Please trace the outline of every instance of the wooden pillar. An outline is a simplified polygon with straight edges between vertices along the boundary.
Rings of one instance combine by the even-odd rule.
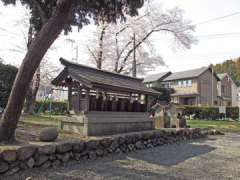
[[[150,108],[149,105],[149,99],[148,95],[145,95],[145,98],[146,110],[144,111],[148,112]]]
[[[78,90],[79,104],[79,112],[81,110],[81,106],[82,92],[82,88],[80,87],[79,86]]]
[[[68,86],[68,100],[69,106],[68,107],[68,111],[71,111],[72,109],[72,85],[71,82]]]
[[[85,111],[89,111],[89,106],[90,104],[89,103],[90,99],[89,95],[90,96],[89,92],[90,94],[90,90],[88,89],[86,89],[86,98],[85,96],[86,100],[86,107]]]

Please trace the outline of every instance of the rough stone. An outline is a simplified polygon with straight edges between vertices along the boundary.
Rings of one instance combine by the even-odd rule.
[[[60,160],[56,160],[52,162],[52,167],[56,168],[57,167],[61,165],[61,161]]]
[[[125,137],[119,137],[118,140],[119,145],[121,145],[125,143],[126,141]]]
[[[118,147],[115,151],[115,153],[119,153],[118,154],[122,153],[121,149],[119,148]]]
[[[50,155],[49,158],[49,160],[53,161],[57,159],[55,155]]]
[[[50,144],[52,145],[48,145],[40,146],[38,149],[39,154],[48,154],[46,155],[54,154],[56,150],[56,145],[54,144]]]
[[[11,162],[9,165],[9,168],[13,168],[17,166],[19,166],[20,162],[21,161],[13,161],[15,162]]]
[[[50,161],[46,161],[45,163],[40,166],[45,169],[46,169],[50,167],[52,166],[50,165],[52,165]]]
[[[0,162],[0,173],[2,173],[6,172],[9,168],[8,163],[1,161]]]
[[[31,158],[27,161],[27,165],[29,168],[33,168],[33,167],[35,164],[35,160],[32,158]]]
[[[129,150],[132,151],[135,149],[135,148],[133,144],[129,144],[128,147]]]
[[[143,143],[140,141],[138,141],[135,145],[137,149],[143,149],[144,147]]]
[[[36,157],[35,162],[36,166],[40,166],[48,160],[50,158],[46,155],[40,155]]]
[[[112,138],[105,138],[102,140],[100,140],[101,147],[102,146],[105,148],[111,147],[109,146],[112,144],[113,140]]]
[[[129,150],[126,149],[128,149],[126,144],[124,144],[120,146],[120,150],[124,153],[125,153]]]
[[[86,141],[86,146],[88,151],[93,150],[94,150],[98,149],[100,144],[98,140],[91,140],[87,142]]]
[[[16,150],[6,150],[2,152],[2,156],[3,160],[7,161],[8,162],[12,162],[16,161],[17,157],[17,153]]]
[[[24,180],[32,180],[34,178],[30,177],[28,177]]]
[[[31,157],[36,151],[36,147],[34,146],[24,146],[26,147],[22,147],[18,149],[17,154],[17,158],[22,161],[23,161]]]
[[[96,152],[92,151],[89,151],[88,154],[88,158],[91,160],[95,160],[97,157]]]
[[[72,144],[72,148],[74,153],[80,153],[84,151],[85,147],[85,143],[83,142],[77,142]]]
[[[96,155],[100,157],[104,156],[104,151],[102,149],[98,149],[97,151],[96,149]]]
[[[71,154],[67,153],[63,155],[61,160],[63,160],[61,161],[65,163],[68,162],[70,158],[70,155]]]
[[[57,156],[57,160],[58,159],[65,163],[65,162],[69,161],[70,157],[70,154],[68,153],[64,153],[66,154],[59,154],[55,155]]]
[[[48,128],[44,128],[40,133],[39,137],[40,141],[47,142],[52,142],[56,140],[58,136],[58,132],[57,128],[53,127],[49,128],[48,126]]]
[[[59,153],[64,153],[68,152],[72,150],[72,144],[68,142],[64,142],[66,143],[61,143],[56,146],[56,152]]]
[[[21,161],[19,167],[24,170],[28,169],[28,168],[27,164],[23,161],[22,163]]]
[[[16,173],[20,170],[20,167],[16,166],[18,167],[15,167],[9,170],[4,174],[7,176],[8,176],[12,175]]]
[[[114,139],[110,147],[111,150],[114,151],[119,147],[118,140],[116,139]]]
[[[78,161],[80,160],[81,156],[81,154],[79,153],[74,153],[74,159]]]

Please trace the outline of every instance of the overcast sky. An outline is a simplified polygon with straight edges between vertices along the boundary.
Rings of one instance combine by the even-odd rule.
[[[180,0],[158,0],[161,2],[162,8],[171,8],[177,6],[185,10],[185,18],[192,20],[193,24],[197,24],[195,35],[199,42],[189,50],[183,49],[173,50],[172,46],[172,42],[170,38],[166,36],[155,34],[151,37],[155,44],[156,49],[163,58],[168,67],[158,67],[155,72],[158,72],[170,70],[174,72],[203,66],[207,66],[212,63],[215,64],[223,61],[227,59],[235,58],[240,56],[239,44],[240,40],[240,0]],[[17,7],[10,6],[4,7],[0,2],[0,57],[4,59],[5,62],[17,65],[21,63],[26,50],[25,46],[26,42],[25,39],[27,32],[27,20],[25,24],[24,19],[27,19],[27,12],[24,7],[16,6]],[[54,51],[50,51],[48,57],[54,64],[59,65],[58,57],[64,57],[70,60],[75,57],[75,44],[73,45],[65,40],[70,37],[76,40],[79,46],[79,62],[86,63],[88,57],[86,54],[86,45],[91,34],[94,29],[93,25],[84,27],[79,33],[73,33],[67,37],[62,35],[54,44]],[[225,18],[218,18],[226,16]]]

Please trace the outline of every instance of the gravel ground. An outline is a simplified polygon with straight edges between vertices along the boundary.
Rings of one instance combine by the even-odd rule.
[[[86,180],[92,180],[111,179],[115,180],[120,179],[132,179],[137,180],[141,179],[184,180],[230,180],[228,179],[240,180],[240,134],[228,134],[224,136],[214,136],[204,139],[186,142],[178,144],[163,146],[128,154],[113,155],[94,161],[80,162],[75,162],[69,163],[63,167],[55,169],[52,168],[48,169],[34,169],[18,174],[13,177],[5,178],[10,180],[21,179],[25,179],[30,176],[33,179],[45,180],[49,179],[58,180],[75,180],[79,179]]]

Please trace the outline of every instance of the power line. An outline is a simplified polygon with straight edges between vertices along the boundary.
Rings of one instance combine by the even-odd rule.
[[[200,25],[205,24],[216,21],[224,19],[232,16],[239,15],[240,13],[240,12],[236,12],[234,13],[233,13],[226,15],[214,18],[203,21],[195,24],[193,25]]]
[[[225,33],[219,34],[215,34],[201,35],[195,37],[199,38],[209,39],[222,38],[232,38],[240,35],[240,32],[234,32],[230,33]]]

